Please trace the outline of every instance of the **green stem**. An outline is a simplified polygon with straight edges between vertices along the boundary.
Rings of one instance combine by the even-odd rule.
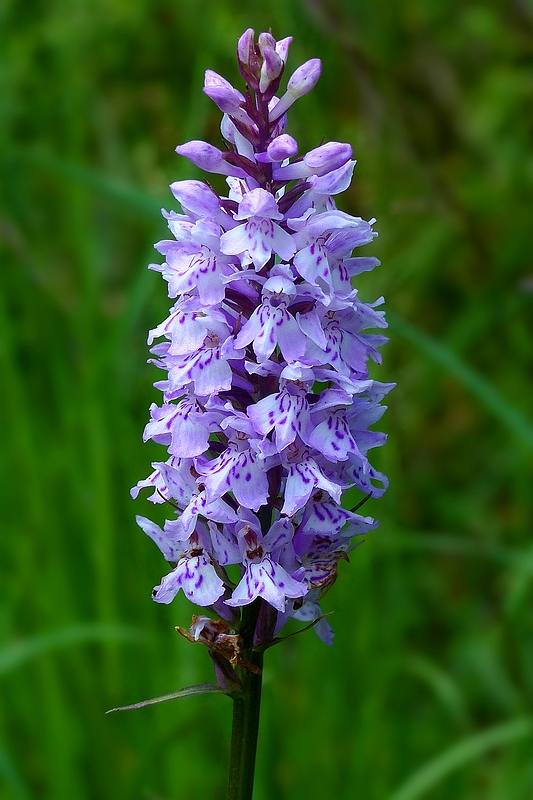
[[[233,699],[233,717],[230,758],[228,800],[252,800],[259,722],[262,680],[262,673],[256,674],[241,667],[239,672],[243,688],[242,692]],[[260,600],[243,609],[243,621],[241,629],[243,640],[242,656],[262,670],[263,652],[253,651],[253,635],[258,615]]]

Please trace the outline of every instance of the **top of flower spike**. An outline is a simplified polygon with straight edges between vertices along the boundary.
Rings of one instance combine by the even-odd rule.
[[[278,122],[295,101],[312,90],[321,75],[321,62],[318,58],[311,59],[296,69],[289,79],[286,91],[279,100],[276,96],[284,70],[292,37],[288,37],[277,42],[270,33],[260,33],[256,44],[253,29],[248,29],[239,40],[237,48],[237,55],[240,72],[247,83],[247,93],[246,97],[221,76],[211,70],[206,70],[205,76],[204,91],[217,105],[223,112],[231,116],[235,123],[245,126],[243,132],[248,140],[264,144],[270,139],[273,132],[283,122]],[[261,101],[267,111],[268,130],[265,130],[263,116],[249,99],[249,90],[261,96]],[[255,136],[246,135],[253,132]],[[276,135],[280,133],[278,128]]]
[[[270,33],[260,33],[258,39],[258,44],[254,42],[254,30],[250,28],[239,39],[237,47],[237,56],[239,68],[243,78],[253,91],[265,92],[267,87],[272,85],[276,80],[278,85],[287,60],[289,47],[292,41],[292,37],[288,37],[277,42]],[[272,90],[273,95],[277,89],[277,84]]]

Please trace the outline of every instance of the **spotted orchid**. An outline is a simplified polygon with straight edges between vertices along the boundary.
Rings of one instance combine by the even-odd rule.
[[[155,601],[168,604],[181,589],[192,602],[209,610],[237,627],[242,607],[260,603],[255,640],[265,645],[289,618],[314,622],[317,634],[330,645],[333,631],[322,615],[320,600],[336,579],[339,560],[346,559],[353,539],[374,529],[378,523],[342,506],[342,494],[355,486],[363,499],[383,493],[387,479],[370,465],[367,451],[384,443],[386,436],[369,428],[385,411],[380,401],[392,387],[369,377],[369,361],[379,362],[384,335],[369,330],[386,328],[381,299],[370,304],[361,301],[351,279],[380,263],[373,257],[352,255],[356,249],[374,240],[373,223],[338,210],[334,198],[349,186],[355,165],[350,144],[330,141],[298,156],[298,142],[286,132],[288,109],[315,86],[322,70],[319,59],[311,59],[292,73],[285,92],[278,96],[292,38],[280,40],[248,30],[238,42],[238,65],[247,85],[243,93],[212,70],[206,72],[204,91],[222,111],[223,149],[197,139],[176,147],[178,154],[207,172],[226,176],[228,195],[220,196],[207,181],[183,180],[171,184],[171,192],[182,208],[163,212],[172,238],[155,245],[165,262],[149,266],[162,274],[174,303],[167,319],[149,333],[152,361],[166,376],[155,384],[163,394],[161,405],[152,404],[144,436],[168,448],[168,460],[154,464],[154,473],[131,490],[152,489],[151,502],[168,505],[170,516],[162,528],[139,515],[138,525],[158,546],[172,568],[152,593]]]

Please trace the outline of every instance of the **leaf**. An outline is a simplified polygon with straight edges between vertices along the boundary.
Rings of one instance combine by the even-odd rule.
[[[201,684],[185,687],[174,692],[161,696],[122,707],[118,707],[108,710],[105,714],[121,711],[136,709],[148,706],[162,703],[177,699],[199,695],[215,693],[230,695],[225,689],[214,683]]]
[[[272,640],[266,644],[255,648],[259,651],[265,650],[275,645],[279,644],[312,628],[319,622],[323,619],[333,614],[335,612],[331,611],[321,615],[311,622],[304,627],[290,634],[281,637],[277,637]]]
[[[461,767],[482,756],[492,748],[502,746],[533,734],[533,720],[529,718],[519,718],[492,727],[482,732],[466,737],[415,771],[399,789],[390,796],[388,800],[416,800],[432,789],[450,774]]]

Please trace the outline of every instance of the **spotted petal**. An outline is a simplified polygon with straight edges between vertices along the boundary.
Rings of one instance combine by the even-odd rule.
[[[174,570],[163,578],[160,585],[154,588],[152,596],[155,601],[164,604],[169,604],[181,589],[189,600],[200,606],[210,606],[219,599],[225,590],[224,584],[217,574],[211,562],[205,553],[191,557],[185,557],[180,560]]]
[[[258,563],[248,563],[245,574],[230,598],[225,601],[228,606],[242,606],[253,602],[257,597],[261,597],[280,612],[284,612],[287,598],[293,599],[304,596],[307,592],[307,587],[299,581],[295,580],[277,563],[267,557]]]

